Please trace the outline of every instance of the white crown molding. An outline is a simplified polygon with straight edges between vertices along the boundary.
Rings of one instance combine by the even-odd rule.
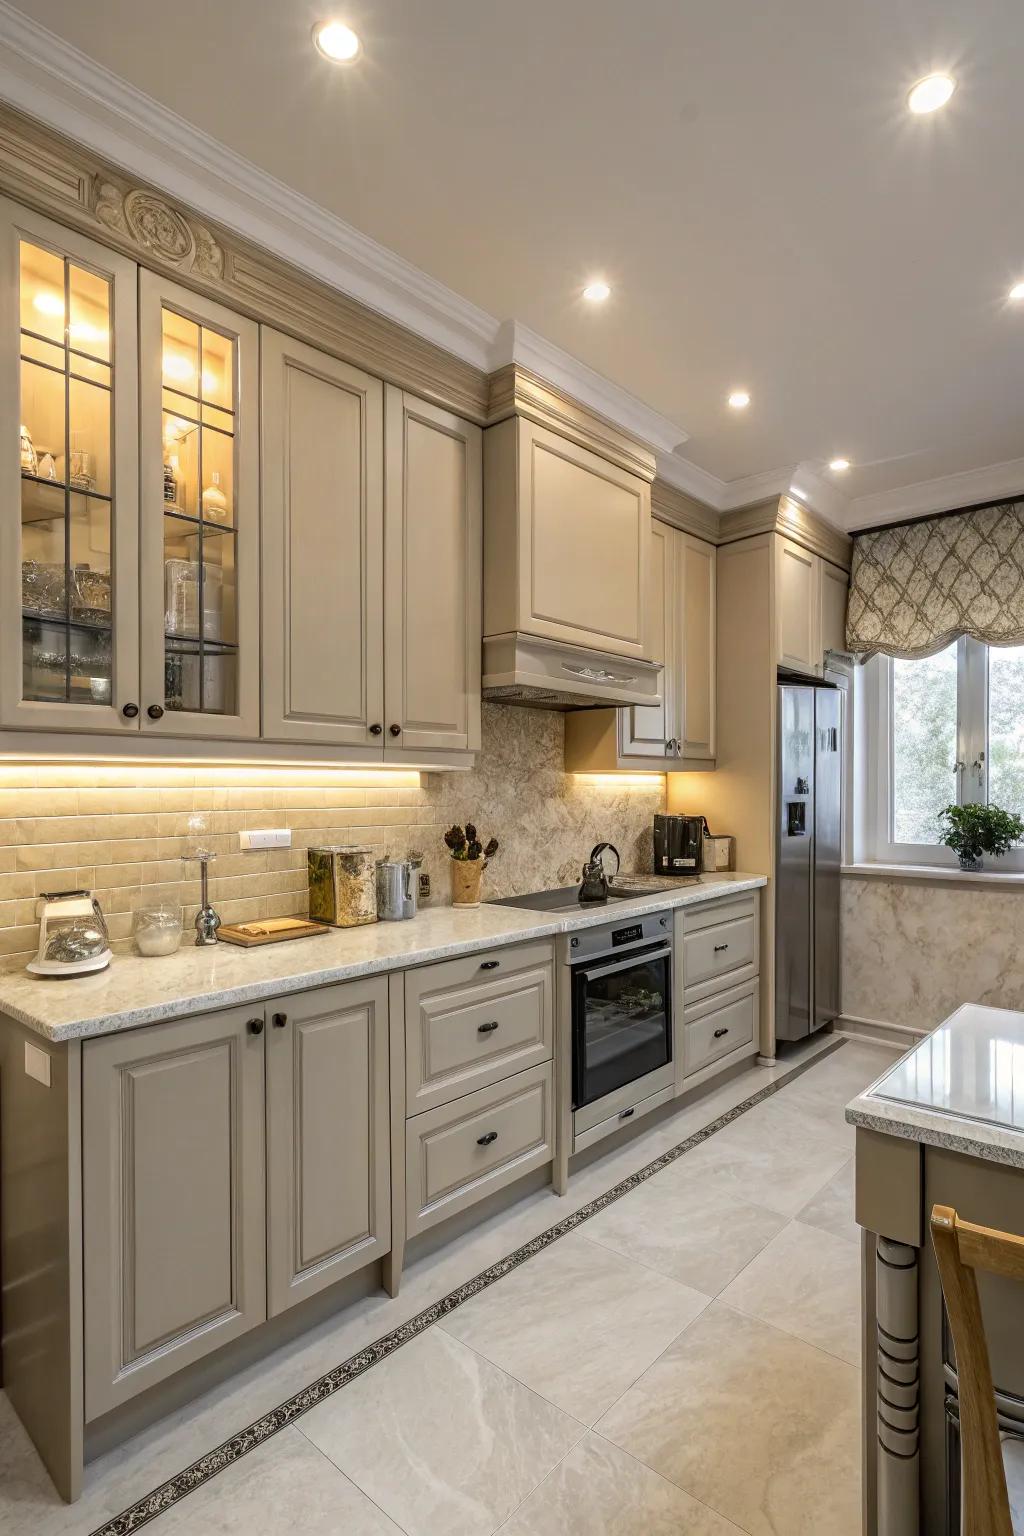
[[[647,405],[640,399],[518,321],[510,320],[503,324],[495,347],[492,369],[514,363],[538,375],[611,422],[634,435],[658,452],[668,453],[688,440],[685,430]]]
[[[775,469],[725,481],[676,453],[659,452],[656,457],[658,477],[668,484],[719,512],[736,510],[784,493],[789,489],[793,474],[790,468]]]
[[[1024,457],[1007,461],[852,499],[848,506],[845,525],[848,532],[906,518],[917,517],[1007,497],[1024,495]]]

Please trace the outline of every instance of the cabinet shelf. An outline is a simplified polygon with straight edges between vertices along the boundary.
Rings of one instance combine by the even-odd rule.
[[[22,609],[23,622],[62,628],[66,627],[91,633],[108,635],[112,633],[112,624],[76,619],[64,615],[48,614]]]

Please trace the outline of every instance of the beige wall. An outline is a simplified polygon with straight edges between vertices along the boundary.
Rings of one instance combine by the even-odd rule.
[[[650,870],[652,814],[664,808],[664,778],[603,779],[568,776],[562,770],[563,717],[554,713],[484,704],[483,747],[473,772],[428,775],[312,770],[159,767],[150,765],[41,767],[0,764],[0,964],[20,964],[34,952],[37,938],[36,903],[39,892],[78,886],[95,888],[109,920],[115,949],[128,950],[132,908],[144,899],[168,896],[194,909],[199,889],[181,864],[190,812],[208,811],[218,856],[212,883],[212,898],[226,921],[306,911],[305,848],[320,842],[364,842],[384,851],[424,850],[436,901],[448,900],[447,860],[440,837],[451,821],[475,820],[483,836],[497,835],[503,846],[487,873],[486,894],[499,895],[578,880],[581,861],[595,842],[607,838],[620,848],[624,869]],[[237,848],[240,829],[289,826],[294,837],[291,850],[243,853]]]
[[[961,1004],[970,1002],[1024,1010],[1024,891],[991,889],[917,880],[886,880],[848,876],[843,878],[843,1007],[844,1015],[930,1030]]]

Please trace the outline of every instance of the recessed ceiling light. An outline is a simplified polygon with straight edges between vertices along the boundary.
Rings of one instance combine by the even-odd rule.
[[[604,280],[596,280],[589,283],[583,290],[583,297],[591,303],[601,303],[607,300],[612,292],[610,287]]]
[[[1024,301],[1024,281],[1019,281],[1013,285],[1009,291],[1008,297],[1011,302],[1017,302]]]
[[[728,405],[732,408],[738,410],[744,409],[750,404],[750,396],[748,391],[740,389],[730,393],[728,397]]]
[[[836,473],[842,473],[846,471],[850,468],[850,461],[843,457],[837,457],[830,461],[828,466],[830,470]]]
[[[347,63],[353,62],[361,52],[360,39],[352,29],[340,21],[330,20],[317,24],[313,29],[313,40],[318,50],[332,62]]]
[[[943,73],[935,73],[920,80],[913,86],[908,94],[907,102],[909,110],[916,115],[923,115],[931,113],[945,105],[950,99],[956,88],[956,81],[950,76]]]

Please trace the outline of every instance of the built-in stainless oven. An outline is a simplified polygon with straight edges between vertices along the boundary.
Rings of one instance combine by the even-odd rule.
[[[568,953],[571,991],[572,1103],[575,1138],[613,1118],[629,1119],[640,1102],[674,1085],[672,986],[672,914],[655,912],[632,919],[585,930],[570,937]]]

